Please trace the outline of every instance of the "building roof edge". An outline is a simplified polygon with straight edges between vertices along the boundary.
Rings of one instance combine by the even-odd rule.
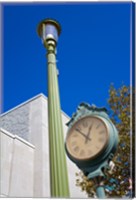
[[[39,93],[39,94],[23,102],[16,106],[1,114],[0,113],[0,117],[1,117],[19,108],[20,107],[24,106],[26,104],[30,103],[32,101],[37,99],[38,98],[42,97],[46,99],[47,100],[48,99],[43,93]]]
[[[25,105],[26,104],[27,104],[37,99],[38,98],[42,97],[47,101],[48,101],[48,97],[46,97],[43,93],[39,93],[39,94],[23,102],[16,106],[1,114],[0,113],[0,117],[4,116],[9,113]],[[70,118],[65,112],[61,110],[61,113],[66,117],[70,119]]]

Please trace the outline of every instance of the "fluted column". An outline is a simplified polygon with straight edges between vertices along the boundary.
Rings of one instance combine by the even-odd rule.
[[[50,180],[51,196],[54,197],[69,197],[68,174],[67,169],[67,168],[65,152],[64,147],[64,139],[62,123],[61,112],[59,94],[58,82],[57,73],[56,63],[55,50],[55,46],[51,44],[49,44],[47,50],[48,70],[48,105],[49,135],[49,143],[50,163],[50,175],[51,179]]]

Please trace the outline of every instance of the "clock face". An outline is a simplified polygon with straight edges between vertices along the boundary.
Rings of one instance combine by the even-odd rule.
[[[104,121],[100,118],[98,117],[88,116],[83,118],[82,118],[75,123],[69,131],[66,140],[66,146],[67,150],[72,157],[79,160],[88,160],[93,159],[103,151],[107,145],[109,137],[109,134],[108,129]]]

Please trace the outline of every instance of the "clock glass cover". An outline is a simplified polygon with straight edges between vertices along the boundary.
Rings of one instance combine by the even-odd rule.
[[[89,116],[79,119],[77,122],[76,121],[70,129],[67,136],[66,141],[66,147],[69,154],[74,158],[78,160],[88,160],[93,159],[103,151],[107,145],[109,136],[109,134],[107,126],[103,120],[99,117]]]

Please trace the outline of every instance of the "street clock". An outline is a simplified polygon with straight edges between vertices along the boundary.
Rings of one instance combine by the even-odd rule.
[[[89,104],[83,103],[78,106],[77,112],[72,116],[71,120],[67,123],[68,127],[68,130],[66,138],[65,147],[68,157],[87,175],[89,175],[89,178],[99,175],[103,176],[103,169],[108,166],[109,161],[111,160],[116,150],[118,141],[118,133],[116,128],[110,119],[105,108],[98,108],[95,106],[90,106]]]
[[[71,156],[72,157],[80,161],[91,160],[95,159],[96,158],[103,153],[107,146],[108,146],[109,138],[109,129],[107,124],[104,119],[98,116],[86,116],[84,117],[83,117],[73,124],[74,125],[70,128],[66,142],[66,146],[68,151]]]

